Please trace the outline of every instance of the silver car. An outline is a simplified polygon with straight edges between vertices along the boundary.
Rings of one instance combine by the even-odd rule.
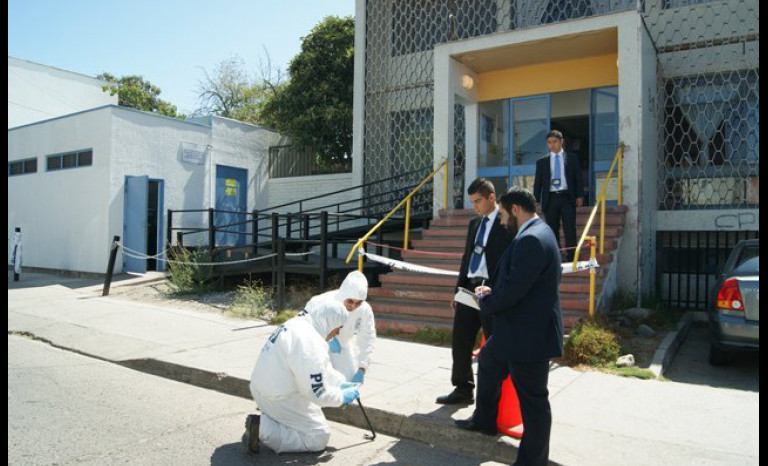
[[[737,244],[728,259],[713,291],[713,303],[709,311],[709,321],[712,334],[712,340],[710,345],[709,362],[713,365],[722,365],[728,362],[730,352],[741,350],[759,350],[759,239],[742,241]]]

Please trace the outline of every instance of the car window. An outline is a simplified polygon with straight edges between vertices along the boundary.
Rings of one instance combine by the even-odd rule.
[[[746,275],[747,274],[753,275],[755,274],[759,275],[759,247],[749,247],[741,250],[738,258],[734,266],[734,274]]]

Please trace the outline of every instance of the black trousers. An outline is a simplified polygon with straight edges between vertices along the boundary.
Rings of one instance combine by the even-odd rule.
[[[475,386],[473,373],[471,365],[472,361],[472,354],[478,331],[481,327],[487,340],[491,333],[491,323],[481,321],[480,314],[478,310],[457,303],[454,319],[452,337],[452,351],[453,361],[451,381],[453,386],[459,390],[471,395]]]
[[[485,347],[479,356],[478,385],[475,411],[471,420],[477,425],[488,430],[495,429],[503,380],[510,374],[519,399],[524,429],[515,463],[516,466],[548,465],[550,435],[552,419],[547,387],[549,370],[549,361],[530,363],[508,362],[497,357],[492,348]]]
[[[574,201],[568,194],[558,194],[550,193],[547,210],[543,212],[547,223],[553,231],[558,242],[560,245],[560,226],[562,221],[565,239],[565,248],[572,248],[577,245],[576,228],[576,209]],[[563,261],[569,261],[573,259],[573,250],[569,249],[563,255]]]

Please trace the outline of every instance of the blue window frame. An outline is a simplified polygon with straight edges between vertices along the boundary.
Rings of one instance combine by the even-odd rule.
[[[77,168],[87,166],[91,166],[93,162],[93,158],[92,149],[87,149],[83,150],[59,154],[50,155],[46,157],[46,171],[56,171],[66,169]]]

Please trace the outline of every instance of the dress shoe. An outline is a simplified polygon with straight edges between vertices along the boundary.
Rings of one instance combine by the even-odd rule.
[[[455,390],[448,395],[439,397],[436,399],[436,403],[441,404],[474,404],[474,399],[471,393],[462,392],[458,390]]]
[[[477,425],[470,419],[466,420],[454,420],[457,427],[464,430],[480,432],[480,433],[491,436],[494,436],[498,433],[496,428],[489,429],[483,428]]]

